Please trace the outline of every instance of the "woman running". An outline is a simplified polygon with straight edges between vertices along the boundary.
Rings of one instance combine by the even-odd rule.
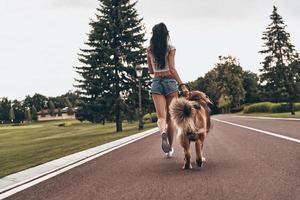
[[[152,36],[150,42],[150,46],[147,50],[147,61],[149,69],[150,74],[154,74],[151,87],[151,93],[155,106],[158,120],[157,122],[159,130],[161,134],[162,140],[162,148],[168,158],[172,157],[174,151],[172,147],[173,141],[173,137],[176,130],[173,123],[169,113],[169,106],[173,98],[178,98],[178,85],[184,93],[185,97],[188,93],[188,90],[181,80],[175,68],[175,52],[176,50],[174,46],[170,44],[169,31],[164,23],[159,23],[153,27],[152,32]]]

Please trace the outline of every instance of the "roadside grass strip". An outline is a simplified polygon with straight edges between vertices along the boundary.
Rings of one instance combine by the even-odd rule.
[[[50,161],[78,152],[98,146],[140,132],[138,129],[138,123],[136,122],[131,123],[123,122],[123,131],[118,133],[115,130],[115,123],[95,124],[84,122],[82,123],[76,120],[62,120],[64,121],[36,122],[17,126],[13,125],[4,125],[0,126],[0,178]],[[148,130],[157,126],[156,123],[147,123],[144,130]],[[62,124],[65,126],[60,126]]]
[[[46,163],[23,171],[10,175],[0,179],[0,199],[3,199],[23,190],[53,177],[71,169],[87,162],[124,146],[151,135],[157,132],[159,128],[155,128],[150,130],[146,131],[133,135],[108,143],[80,152]],[[6,183],[10,183],[10,185],[3,187]]]

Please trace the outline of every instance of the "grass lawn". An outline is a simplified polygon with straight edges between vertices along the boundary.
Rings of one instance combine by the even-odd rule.
[[[81,123],[75,120],[66,120],[64,121],[40,122],[33,123],[29,125],[20,126],[0,125],[0,177],[2,177],[49,161],[105,143],[125,137],[139,132],[137,122],[131,124],[123,123],[123,133],[115,133],[115,123],[108,123],[104,126],[101,124]],[[145,130],[156,127],[156,123],[151,123],[149,124],[145,124]],[[64,128],[57,125],[62,123],[65,122]]]
[[[291,115],[291,113],[290,112],[286,113],[255,113],[245,114],[241,112],[240,113],[236,113],[236,115],[245,116],[249,116],[266,117],[283,118],[300,118],[300,111],[296,112],[295,111],[295,115]]]

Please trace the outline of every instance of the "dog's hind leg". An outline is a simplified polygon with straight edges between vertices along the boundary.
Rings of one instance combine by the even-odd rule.
[[[184,149],[185,157],[185,162],[183,168],[184,169],[192,169],[191,160],[190,148],[186,149]]]
[[[183,168],[184,169],[190,169],[192,168],[191,161],[190,145],[190,143],[188,139],[185,137],[183,136],[179,139],[181,139],[181,145],[184,149],[185,161]]]
[[[195,141],[196,159],[196,162],[199,167],[202,167],[203,164],[202,159],[202,151],[201,153],[202,142],[199,140]]]
[[[206,160],[203,155],[204,138],[205,137],[204,134],[200,134],[199,141],[198,139],[195,143],[196,153],[196,162],[199,167],[202,167],[203,166],[203,162]]]
[[[201,142],[202,140],[201,151],[202,161],[206,161],[206,159],[203,154],[204,154],[203,147],[204,149],[204,140],[207,134],[207,133],[202,136],[204,137],[200,137]]]

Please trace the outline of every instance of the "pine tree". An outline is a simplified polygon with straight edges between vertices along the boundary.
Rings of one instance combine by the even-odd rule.
[[[139,18],[135,7],[136,3],[129,0],[100,0],[100,8],[97,9],[96,20],[91,20],[90,25],[92,29],[88,36],[88,40],[85,44],[90,48],[80,49],[79,60],[84,66],[75,67],[76,71],[81,77],[81,79],[76,79],[77,83],[77,87],[81,90],[82,102],[81,108],[90,109],[91,112],[86,111],[78,113],[85,113],[84,116],[88,116],[88,120],[94,122],[99,122],[99,116],[103,116],[103,120],[113,114],[115,119],[117,132],[122,131],[122,124],[121,113],[127,97],[132,93],[137,91],[137,81],[135,75],[135,66],[145,64],[146,52],[143,46],[145,33],[141,18]],[[149,76],[147,73],[142,80],[143,87],[146,89],[149,81]],[[87,113],[99,113],[96,119],[95,119]]]
[[[294,45],[291,44],[290,39],[290,34],[285,31],[286,26],[282,18],[278,13],[276,8],[274,5],[273,11],[270,17],[272,21],[267,28],[263,35],[262,39],[265,41],[263,50],[258,53],[265,55],[264,61],[262,63],[263,67],[260,71],[262,72],[260,76],[260,80],[264,94],[269,97],[268,99],[275,102],[284,101],[289,101],[291,109],[291,113],[294,114],[293,104],[297,99],[297,91],[299,91],[299,76],[300,72],[299,59],[299,55],[296,51]]]

